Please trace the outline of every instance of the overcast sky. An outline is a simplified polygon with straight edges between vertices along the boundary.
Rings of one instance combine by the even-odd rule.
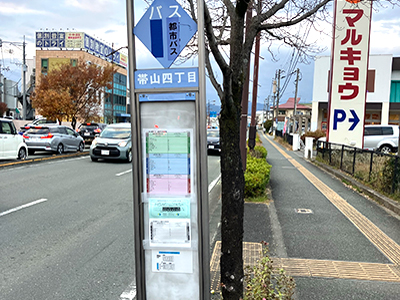
[[[4,41],[21,43],[25,35],[27,46],[27,58],[32,58],[35,54],[35,32],[47,29],[57,31],[71,31],[84,32],[99,40],[109,44],[114,43],[115,48],[127,46],[126,11],[126,0],[61,0],[57,1],[49,0],[0,0],[0,38]],[[379,8],[379,12],[374,9],[373,13],[370,54],[392,54],[400,57],[400,7],[393,8],[388,3],[387,8]],[[264,59],[260,61],[260,69],[258,95],[258,102],[263,103],[265,98],[271,94],[273,78],[277,69],[287,70],[292,53],[290,49],[282,47],[275,54],[277,61],[273,61],[265,46],[262,44],[261,55]],[[20,68],[14,63],[22,57],[22,51],[16,47],[4,42],[0,54],[0,63],[2,68],[8,67],[11,71],[1,70],[6,77],[16,80],[20,79]],[[300,64],[301,78],[299,85],[298,97],[302,98],[302,102],[310,103],[312,99],[313,71],[313,62],[308,65]],[[161,66],[141,44],[137,41],[138,68],[161,68]],[[329,36],[324,38],[319,35],[312,33],[309,38],[318,41],[318,45],[328,50],[321,54],[329,55],[331,42]],[[140,17],[144,14],[146,7],[144,0],[135,0],[135,22],[139,21]],[[295,96],[294,75],[286,88],[281,101],[286,102],[287,98]],[[207,85],[207,101],[216,99],[216,103],[220,103],[211,85]],[[326,32],[330,33],[332,29],[327,25]],[[195,63],[190,61],[188,65]]]

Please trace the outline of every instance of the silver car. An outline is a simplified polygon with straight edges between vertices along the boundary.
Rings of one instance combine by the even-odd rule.
[[[100,136],[94,139],[90,147],[90,156],[92,161],[98,161],[98,159],[117,160],[123,160],[128,162],[132,162],[131,141],[131,123],[118,123],[116,124],[110,124],[101,132]]]
[[[82,152],[84,149],[84,141],[82,137],[76,132],[71,128],[65,126],[59,125],[53,126],[37,126],[33,127],[24,133],[23,136],[24,140],[28,147],[28,153],[33,155],[35,151],[50,151],[59,154],[70,151],[78,151]]]

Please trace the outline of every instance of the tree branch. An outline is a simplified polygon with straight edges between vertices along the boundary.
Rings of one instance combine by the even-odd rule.
[[[218,95],[221,100],[223,96],[223,90],[221,86],[216,79],[213,71],[209,57],[210,54],[208,49],[206,47],[206,52],[205,59],[206,67],[208,74],[208,75],[213,86],[217,92]]]
[[[229,67],[218,48],[216,39],[213,31],[211,15],[205,2],[204,4],[205,31],[208,40],[209,46],[214,57],[222,72],[224,73],[228,71]]]
[[[324,0],[318,4],[312,9],[308,11],[299,17],[296,18],[285,22],[281,22],[272,24],[263,24],[259,26],[259,31],[263,30],[274,29],[278,28],[291,26],[297,24],[315,14],[320,8],[325,6],[327,3],[333,1],[331,0]]]

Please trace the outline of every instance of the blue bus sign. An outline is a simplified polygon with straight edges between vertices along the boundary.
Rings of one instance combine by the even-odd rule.
[[[196,32],[197,30],[197,24],[175,0],[155,0],[134,28],[134,33],[138,38],[149,50],[156,59],[161,63],[164,68],[169,68]]]

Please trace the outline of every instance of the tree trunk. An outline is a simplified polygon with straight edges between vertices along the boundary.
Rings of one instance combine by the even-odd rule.
[[[77,118],[73,117],[72,116],[71,126],[75,131],[76,123],[76,119]]]
[[[236,15],[232,21],[232,26],[230,50],[230,64],[229,71],[224,72],[224,79],[223,86],[224,94],[222,100],[220,126],[221,148],[222,200],[221,225],[221,230],[222,250],[220,264],[221,275],[222,293],[224,300],[238,300],[243,298],[243,280],[244,276],[243,265],[243,250],[242,246],[243,240],[244,193],[244,176],[240,150],[240,127],[241,105],[242,94],[244,78],[243,71],[243,50],[244,14],[247,8],[247,5],[242,8],[242,13]]]

